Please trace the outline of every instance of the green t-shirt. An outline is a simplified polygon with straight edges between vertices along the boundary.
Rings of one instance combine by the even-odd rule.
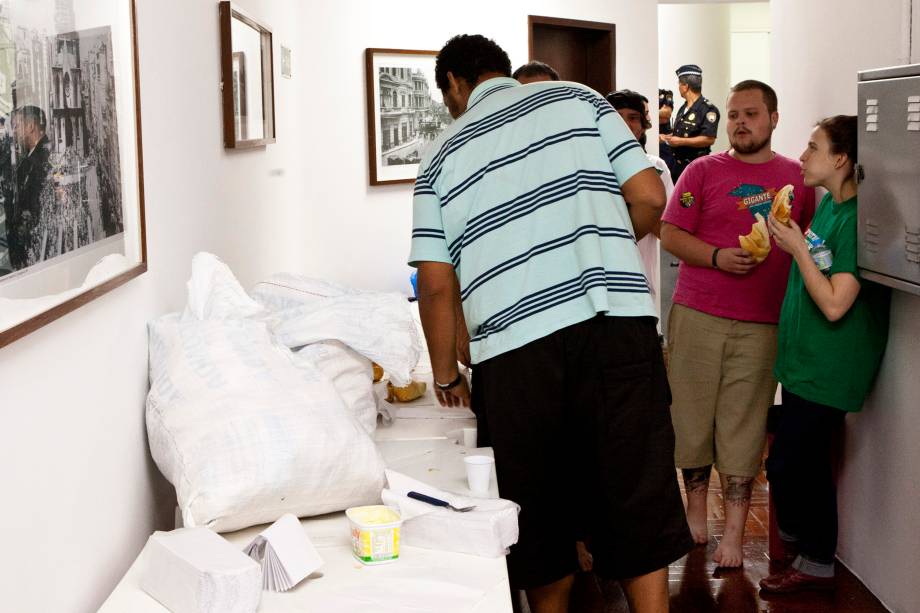
[[[779,348],[774,374],[786,389],[807,400],[847,411],[859,411],[871,387],[884,353],[888,334],[890,291],[885,287],[860,279],[857,267],[857,197],[837,204],[828,193],[822,201],[810,226],[811,233],[823,241],[831,251],[834,262],[825,274],[852,273],[860,282],[861,288],[854,303],[846,314],[836,322],[828,321],[807,291],[798,265],[793,261],[779,322]]]

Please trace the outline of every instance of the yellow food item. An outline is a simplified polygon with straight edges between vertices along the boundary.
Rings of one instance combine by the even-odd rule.
[[[753,225],[750,233],[745,236],[739,236],[739,242],[741,247],[750,253],[754,260],[758,263],[764,261],[771,250],[770,239],[765,220],[761,214],[757,213],[755,217],[757,220]]]
[[[402,402],[409,402],[423,396],[426,390],[426,383],[412,380],[410,384],[404,387],[395,387],[389,381],[387,384],[387,402],[397,401]]]
[[[773,200],[771,211],[776,220],[788,226],[790,221],[791,206],[790,201],[795,198],[793,192],[794,188],[792,184],[787,184],[776,193]]]
[[[382,505],[369,505],[371,506],[354,507],[347,509],[347,515],[353,520],[361,524],[368,525],[380,525],[392,523],[400,520],[400,514],[389,507]]]
[[[376,363],[372,362],[373,374],[373,381],[374,383],[378,382],[382,379],[384,374],[384,370]]]

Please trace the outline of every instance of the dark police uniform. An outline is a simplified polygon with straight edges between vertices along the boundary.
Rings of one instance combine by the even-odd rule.
[[[680,137],[686,137],[707,136],[716,138],[720,116],[719,109],[701,95],[688,109],[685,102],[676,113],[673,124],[673,135]],[[696,147],[677,146],[672,148],[675,160],[677,173],[674,177],[675,182],[686,167],[694,160],[711,152],[711,147],[700,148]],[[696,74],[701,76],[701,69],[693,64],[680,67],[677,72],[678,76],[686,74]]]
[[[659,156],[666,164],[673,181],[676,171],[676,163],[671,146],[661,141],[659,144]],[[665,106],[670,107],[673,115],[674,104],[672,91],[663,89],[659,89],[659,109]],[[659,134],[664,135],[672,134],[672,129],[670,120],[663,122],[659,122]]]

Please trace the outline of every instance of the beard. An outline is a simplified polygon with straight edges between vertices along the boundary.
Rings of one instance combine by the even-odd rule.
[[[760,140],[750,140],[744,143],[740,143],[730,136],[729,141],[732,148],[737,152],[743,154],[753,154],[759,152],[770,145],[770,134],[768,136]]]

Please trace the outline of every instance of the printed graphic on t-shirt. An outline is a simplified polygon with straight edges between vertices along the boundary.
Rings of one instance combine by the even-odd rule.
[[[695,198],[691,192],[687,191],[682,193],[680,197],[680,203],[684,208],[688,208],[692,206],[695,202]]]
[[[748,210],[754,218],[759,212],[765,219],[770,211],[774,197],[777,191],[777,188],[765,188],[761,186],[752,184],[741,184],[728,194],[737,197],[738,210]]]

